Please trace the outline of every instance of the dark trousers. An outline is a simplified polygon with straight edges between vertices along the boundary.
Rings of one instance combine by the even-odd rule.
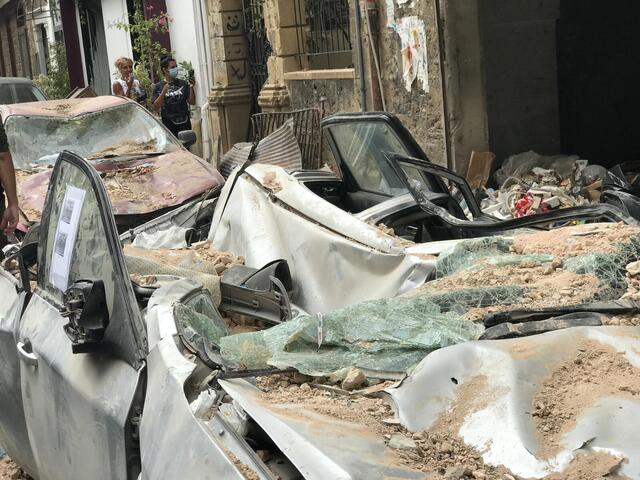
[[[186,130],[191,130],[192,128],[190,119],[186,122],[178,125],[174,124],[169,118],[163,117],[161,122],[170,130],[173,135],[177,137],[179,132]]]

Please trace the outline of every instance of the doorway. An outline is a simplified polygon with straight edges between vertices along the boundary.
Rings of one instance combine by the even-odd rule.
[[[640,101],[640,91],[637,87],[640,70],[640,32],[634,23],[640,12],[640,3],[632,0],[616,0],[615,5],[579,0],[479,0],[478,13],[482,51],[482,75],[486,113],[486,130],[490,149],[500,162],[512,155],[530,150],[546,155],[559,154],[577,154],[593,163],[612,166],[623,161],[640,159],[640,151],[631,140],[636,130],[635,114]]]

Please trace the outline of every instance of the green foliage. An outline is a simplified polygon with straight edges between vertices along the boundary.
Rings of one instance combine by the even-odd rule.
[[[159,67],[159,61],[161,57],[172,53],[165,48],[158,42],[152,40],[153,33],[168,33],[170,24],[172,20],[164,11],[145,19],[142,2],[138,0],[135,5],[135,10],[128,23],[124,22],[117,23],[116,27],[132,34],[133,38],[133,51],[137,58],[139,63],[145,70],[150,71]]]
[[[181,75],[184,80],[188,80],[189,75],[189,71],[193,70],[193,66],[191,61],[182,61],[178,63],[178,65],[180,69]]]
[[[154,33],[168,33],[172,20],[166,12],[160,12],[146,19],[141,1],[137,0],[135,4],[135,9],[128,22],[120,22],[116,24],[116,27],[132,34],[133,40],[132,48],[137,61],[134,70],[135,77],[140,81],[141,87],[147,94],[150,100],[153,85],[151,81],[153,71],[159,72],[159,61],[163,56],[172,54],[172,52],[163,47],[159,42],[151,40]]]
[[[47,66],[48,73],[45,75],[42,74],[35,78],[35,82],[49,99],[64,99],[71,91],[65,45],[62,42],[51,45],[50,50],[50,57]]]

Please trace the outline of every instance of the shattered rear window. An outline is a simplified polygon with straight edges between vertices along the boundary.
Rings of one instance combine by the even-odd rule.
[[[54,165],[57,155],[64,150],[68,150],[87,159],[127,157],[170,152],[180,148],[177,142],[148,111],[135,104],[127,104],[71,118],[25,116],[11,115],[6,122],[6,132],[16,168],[25,169],[38,165]]]

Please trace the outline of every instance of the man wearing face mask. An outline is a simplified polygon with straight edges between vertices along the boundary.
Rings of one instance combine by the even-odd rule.
[[[195,80],[191,77],[188,82],[178,78],[178,68],[175,59],[168,57],[163,57],[160,62],[161,69],[164,79],[154,86],[154,91],[152,100],[155,111],[161,113],[162,122],[173,134],[177,136],[178,132],[191,129],[189,105],[195,105],[195,92],[194,88]]]

